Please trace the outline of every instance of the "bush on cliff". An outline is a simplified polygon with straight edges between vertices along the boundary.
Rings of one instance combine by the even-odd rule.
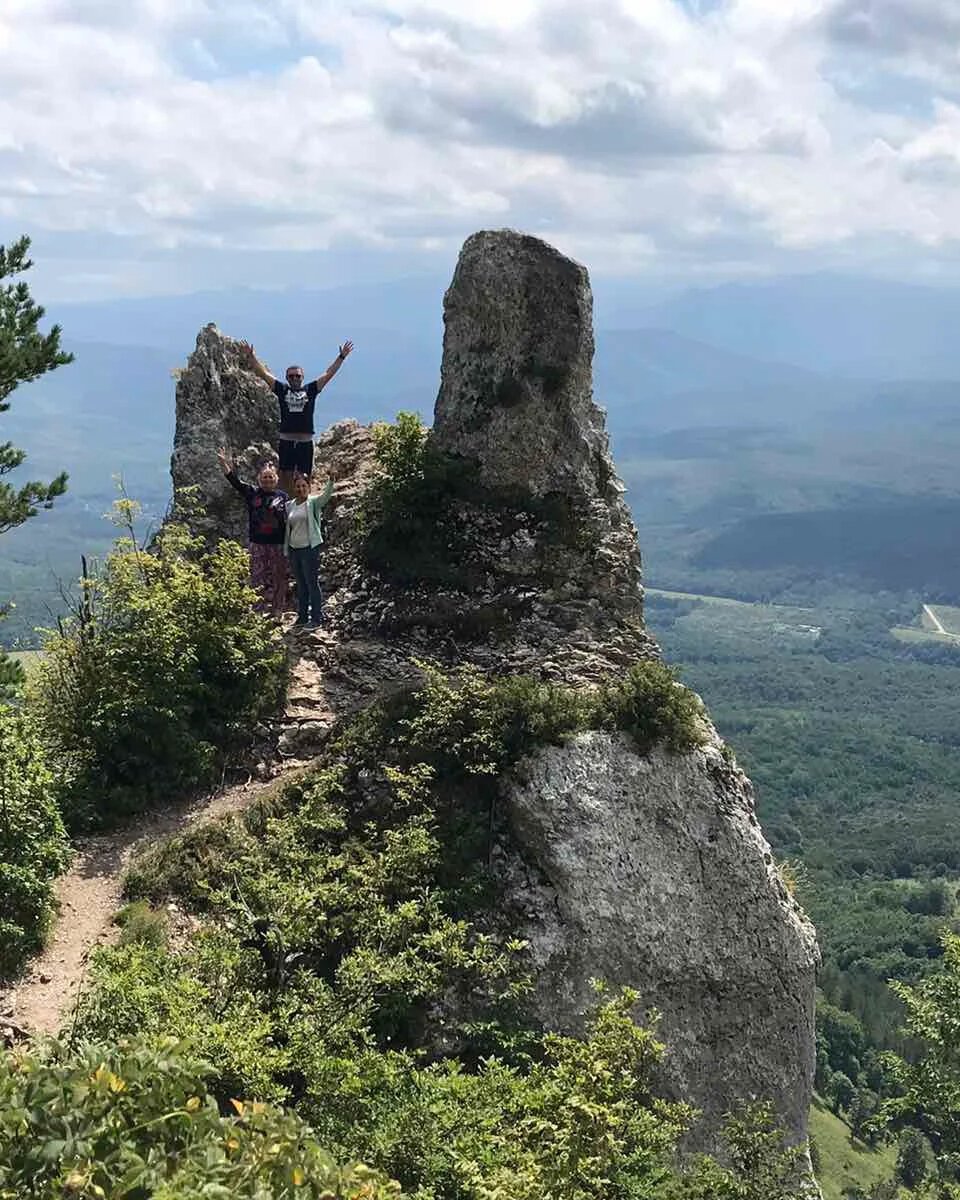
[[[399,1195],[399,1188],[375,1172],[356,1164],[341,1166],[321,1148],[297,1116],[234,1098],[227,1116],[222,1115],[207,1088],[206,1069],[174,1042],[151,1046],[134,1041],[108,1046],[91,1045],[72,1053],[55,1046],[41,1052],[5,1056],[0,1065],[0,1200],[134,1200],[148,1197],[170,1200],[205,1197],[213,1200],[382,1200]]]
[[[653,1200],[670,1183],[677,1198],[707,1194],[699,1182],[713,1163],[677,1174],[676,1143],[693,1116],[688,1108],[658,1099],[653,1082],[662,1047],[632,1020],[635,998],[629,991],[600,1002],[583,1038],[545,1036],[527,1012],[523,950],[498,912],[497,881],[487,862],[500,778],[529,750],[589,726],[597,718],[596,697],[526,679],[492,680],[471,669],[452,680],[425,665],[422,685],[368,709],[330,741],[314,768],[280,795],[220,824],[187,832],[141,857],[128,878],[128,893],[162,905],[172,895],[201,922],[188,946],[162,945],[150,920],[130,927],[126,944],[100,952],[72,1036],[100,1040],[142,1034],[186,1039],[213,1068],[208,1089],[223,1107],[237,1094],[293,1105],[337,1159],[360,1158],[399,1180],[415,1200]]]
[[[431,440],[429,430],[415,414],[400,412],[394,424],[381,424],[375,430],[375,453],[379,472],[363,499],[359,515],[360,555],[368,567],[387,582],[402,586],[422,584],[472,591],[482,588],[496,563],[477,531],[497,531],[493,543],[522,531],[546,543],[583,546],[584,533],[581,522],[567,501],[557,496],[540,498],[520,488],[493,488],[482,483],[475,463],[440,450]],[[542,562],[539,567],[541,579],[549,576],[549,568]]]
[[[811,1190],[802,1184],[806,1146],[788,1146],[777,1126],[771,1104],[754,1103],[745,1105],[727,1116],[722,1132],[724,1147],[723,1163],[703,1155],[679,1175],[679,1179],[662,1193],[660,1200],[795,1200],[799,1197],[811,1198]]]
[[[678,682],[674,670],[656,660],[633,665],[622,679],[610,682],[601,687],[597,702],[597,723],[601,728],[629,732],[641,753],[647,753],[660,743],[673,753],[686,753],[704,742],[706,734],[706,714],[699,697]]]
[[[69,847],[55,797],[52,774],[47,767],[34,725],[22,712],[0,704],[0,979],[15,970],[27,954],[39,947],[53,910],[53,880],[67,866]]]
[[[359,516],[360,552],[364,563],[387,581],[404,586],[423,582],[460,587],[470,582],[464,563],[464,529],[457,513],[451,508],[451,498],[463,492],[474,470],[437,450],[429,440],[429,430],[415,414],[400,412],[394,424],[379,424],[375,429],[375,454],[379,472],[363,499]]]
[[[258,721],[276,709],[283,692],[285,658],[281,640],[267,620],[251,610],[255,597],[247,582],[247,558],[239,545],[224,540],[211,553],[181,525],[166,525],[148,553],[131,537],[122,538],[97,576],[87,581],[74,618],[47,640],[45,657],[32,690],[32,702],[63,775],[62,802],[67,820],[74,825],[102,823],[130,811],[170,799],[216,779],[228,753],[248,742]],[[121,520],[131,518],[129,500],[118,502]]]

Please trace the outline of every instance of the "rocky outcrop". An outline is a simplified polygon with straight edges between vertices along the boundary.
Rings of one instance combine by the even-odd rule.
[[[492,486],[525,488],[538,497],[554,494],[568,495],[588,505],[599,497],[615,505],[623,489],[617,488],[602,417],[592,398],[592,295],[586,269],[531,236],[505,231],[476,233],[464,243],[444,305],[444,350],[434,426],[436,442],[452,453],[478,461],[484,482]]]
[[[593,401],[591,303],[587,272],[538,240],[506,231],[474,235],[466,244],[445,301],[444,359],[431,447],[452,470],[450,491],[433,497],[446,571],[398,580],[368,555],[353,518],[375,471],[373,436],[354,422],[340,422],[318,440],[317,471],[335,475],[331,542],[324,555],[329,628],[297,645],[282,751],[306,757],[337,718],[416,677],[418,657],[592,686],[659,652],[644,628],[637,536],[609,452],[603,414]],[[815,937],[783,885],[754,815],[750,786],[710,728],[705,747],[679,756],[658,748],[644,755],[625,736],[594,732],[533,755],[504,786],[492,863],[503,885],[504,910],[528,940],[537,974],[536,1002],[543,1021],[554,1028],[576,1029],[591,998],[591,976],[637,988],[645,1005],[662,1013],[661,1033],[669,1046],[664,1086],[702,1106],[704,1117],[692,1143],[711,1147],[722,1114],[742,1099],[771,1099],[793,1138],[803,1138],[812,1082]],[[273,411],[264,388],[237,368],[235,345],[208,326],[178,386],[174,482],[199,482],[207,488],[210,526],[237,532],[237,508],[222,490],[212,454],[224,440],[254,456],[272,432]]]
[[[354,597],[337,612],[344,633],[377,629],[388,637],[418,642],[435,655],[493,670],[524,672],[571,683],[595,682],[657,652],[643,625],[638,537],[610,454],[604,416],[592,397],[593,336],[590,288],[586,270],[534,238],[504,231],[476,234],[466,242],[444,302],[445,331],[441,381],[431,442],[461,476],[451,511],[437,514],[454,546],[447,578],[391,580],[389,571],[371,577],[359,562],[347,589]]]
[[[239,367],[239,343],[224,337],[212,323],[199,332],[195,349],[179,375],[176,390],[176,421],[171,469],[175,498],[181,489],[195,488],[196,505],[191,504],[193,527],[209,538],[227,536],[243,540],[246,535],[246,514],[234,490],[226,482],[217,461],[217,451],[224,446],[236,456],[240,474],[253,481],[261,463],[267,460],[276,461],[275,449],[279,415],[278,407],[268,388],[255,376]]]
[[[783,1125],[797,1141],[804,1139],[812,1085],[814,931],[784,887],[755,817],[749,780],[722,756],[717,738],[700,750],[677,756],[660,749],[641,757],[628,736],[594,732],[532,755],[505,791],[510,834],[498,848],[497,867],[506,883],[506,895],[535,962],[537,1009],[548,1028],[575,1031],[592,999],[591,979],[637,988],[643,1008],[660,1012],[659,1033],[668,1047],[663,1080],[673,1096],[693,1102],[704,1112],[691,1144],[708,1146],[724,1115],[746,1099],[773,1100]]]

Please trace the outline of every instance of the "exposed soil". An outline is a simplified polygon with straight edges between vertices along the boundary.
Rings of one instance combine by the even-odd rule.
[[[30,962],[24,975],[12,985],[0,991],[0,1035],[5,1021],[16,1030],[55,1035],[67,1022],[83,983],[91,950],[116,940],[119,932],[112,919],[122,903],[121,891],[124,872],[138,851],[154,841],[176,833],[193,824],[210,821],[229,813],[239,811],[301,769],[301,764],[289,764],[280,775],[265,781],[252,780],[163,812],[145,813],[118,830],[80,840],[70,870],[58,881],[56,892],[60,910],[45,950]]]

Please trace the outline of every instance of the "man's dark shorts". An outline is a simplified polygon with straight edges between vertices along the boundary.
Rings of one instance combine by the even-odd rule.
[[[312,473],[313,466],[314,444],[312,440],[308,441],[298,442],[280,439],[278,443],[279,470],[285,471],[299,472],[309,478]]]

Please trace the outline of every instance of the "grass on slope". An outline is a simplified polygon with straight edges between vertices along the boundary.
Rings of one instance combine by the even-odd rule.
[[[718,649],[724,646],[730,649],[746,644],[752,649],[765,644],[769,650],[811,645],[817,641],[823,630],[810,622],[816,618],[815,610],[799,607],[747,602],[725,597],[650,588],[645,588],[648,624],[656,633],[680,621],[685,636],[698,636]]]
[[[798,613],[809,613],[816,610],[810,608],[771,604],[761,604],[750,601],[745,601],[723,596],[645,587],[645,595],[653,597],[696,601],[708,604],[724,605],[751,611],[770,609],[779,609],[785,612]]]
[[[903,626],[893,626],[890,631],[891,635],[898,641],[907,644],[925,644],[934,643],[938,644],[956,646],[958,639],[956,635],[950,634],[942,634],[931,629]]]
[[[896,1158],[895,1146],[885,1145],[872,1149],[853,1137],[848,1126],[816,1097],[810,1111],[810,1134],[819,1152],[820,1167],[818,1177],[825,1200],[841,1200],[854,1185],[868,1192],[874,1185],[892,1178]]]

